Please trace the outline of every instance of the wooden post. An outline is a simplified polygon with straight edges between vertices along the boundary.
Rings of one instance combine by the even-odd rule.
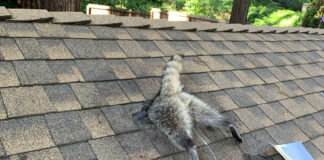
[[[21,8],[34,9],[46,9],[50,11],[81,11],[81,0],[17,0],[18,4]]]

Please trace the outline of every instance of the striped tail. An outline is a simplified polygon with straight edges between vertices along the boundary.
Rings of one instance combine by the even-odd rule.
[[[180,80],[180,73],[182,69],[182,57],[178,55],[174,55],[171,60],[167,62],[165,70],[163,72],[162,83],[160,95],[163,96],[172,96],[176,94],[179,94],[182,90],[182,86]]]

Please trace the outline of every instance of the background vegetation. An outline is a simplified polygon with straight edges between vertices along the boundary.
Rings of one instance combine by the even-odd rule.
[[[300,26],[302,25],[306,27],[319,27],[324,28],[320,19],[323,13],[319,13],[319,8],[314,5],[310,6],[306,12],[301,12],[301,10],[303,3],[309,3],[318,1],[316,0],[250,0],[250,6],[247,19],[247,23],[257,25],[284,26]],[[190,14],[215,18],[225,21],[229,20],[233,0],[82,0],[82,9],[85,13],[86,4],[92,3],[112,6],[118,8],[132,9],[138,11],[149,12],[153,8],[159,8],[167,10],[176,10],[182,12],[186,12]],[[9,8],[13,8],[17,7],[16,0],[1,0],[0,4]]]

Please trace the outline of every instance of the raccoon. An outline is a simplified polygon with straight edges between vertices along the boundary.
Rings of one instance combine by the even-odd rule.
[[[242,139],[241,137],[229,120],[207,104],[195,96],[183,91],[183,87],[180,81],[180,73],[182,69],[182,57],[178,55],[174,55],[167,63],[163,72],[161,88],[155,98],[144,106],[142,110],[143,114],[142,119],[146,117],[164,133],[175,146],[190,153],[191,160],[197,160],[199,159],[196,147],[192,138],[192,133],[194,125],[200,125],[205,127],[208,129],[223,127],[229,128],[234,138],[238,141],[242,143]]]

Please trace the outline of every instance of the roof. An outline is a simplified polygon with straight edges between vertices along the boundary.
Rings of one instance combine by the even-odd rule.
[[[198,131],[210,145],[218,159],[243,159],[243,154],[255,155],[266,154],[279,158],[269,144],[278,144],[301,140],[316,160],[323,159],[324,155],[324,76],[324,30],[295,27],[260,27],[245,25],[179,22],[169,22],[161,20],[148,20],[131,17],[101,16],[90,16],[74,12],[50,12],[43,10],[8,9],[0,7],[0,34],[0,158],[61,159],[186,159],[184,153],[173,147],[164,135],[153,126],[139,123],[132,115],[141,109],[143,101],[151,99],[158,91],[164,66],[172,54],[184,54],[184,70],[181,77],[185,91],[195,94],[211,105],[232,118],[245,140],[243,144],[236,143],[227,131],[219,129],[213,132],[199,127]],[[211,159],[211,155],[201,141],[196,139],[201,159]]]

